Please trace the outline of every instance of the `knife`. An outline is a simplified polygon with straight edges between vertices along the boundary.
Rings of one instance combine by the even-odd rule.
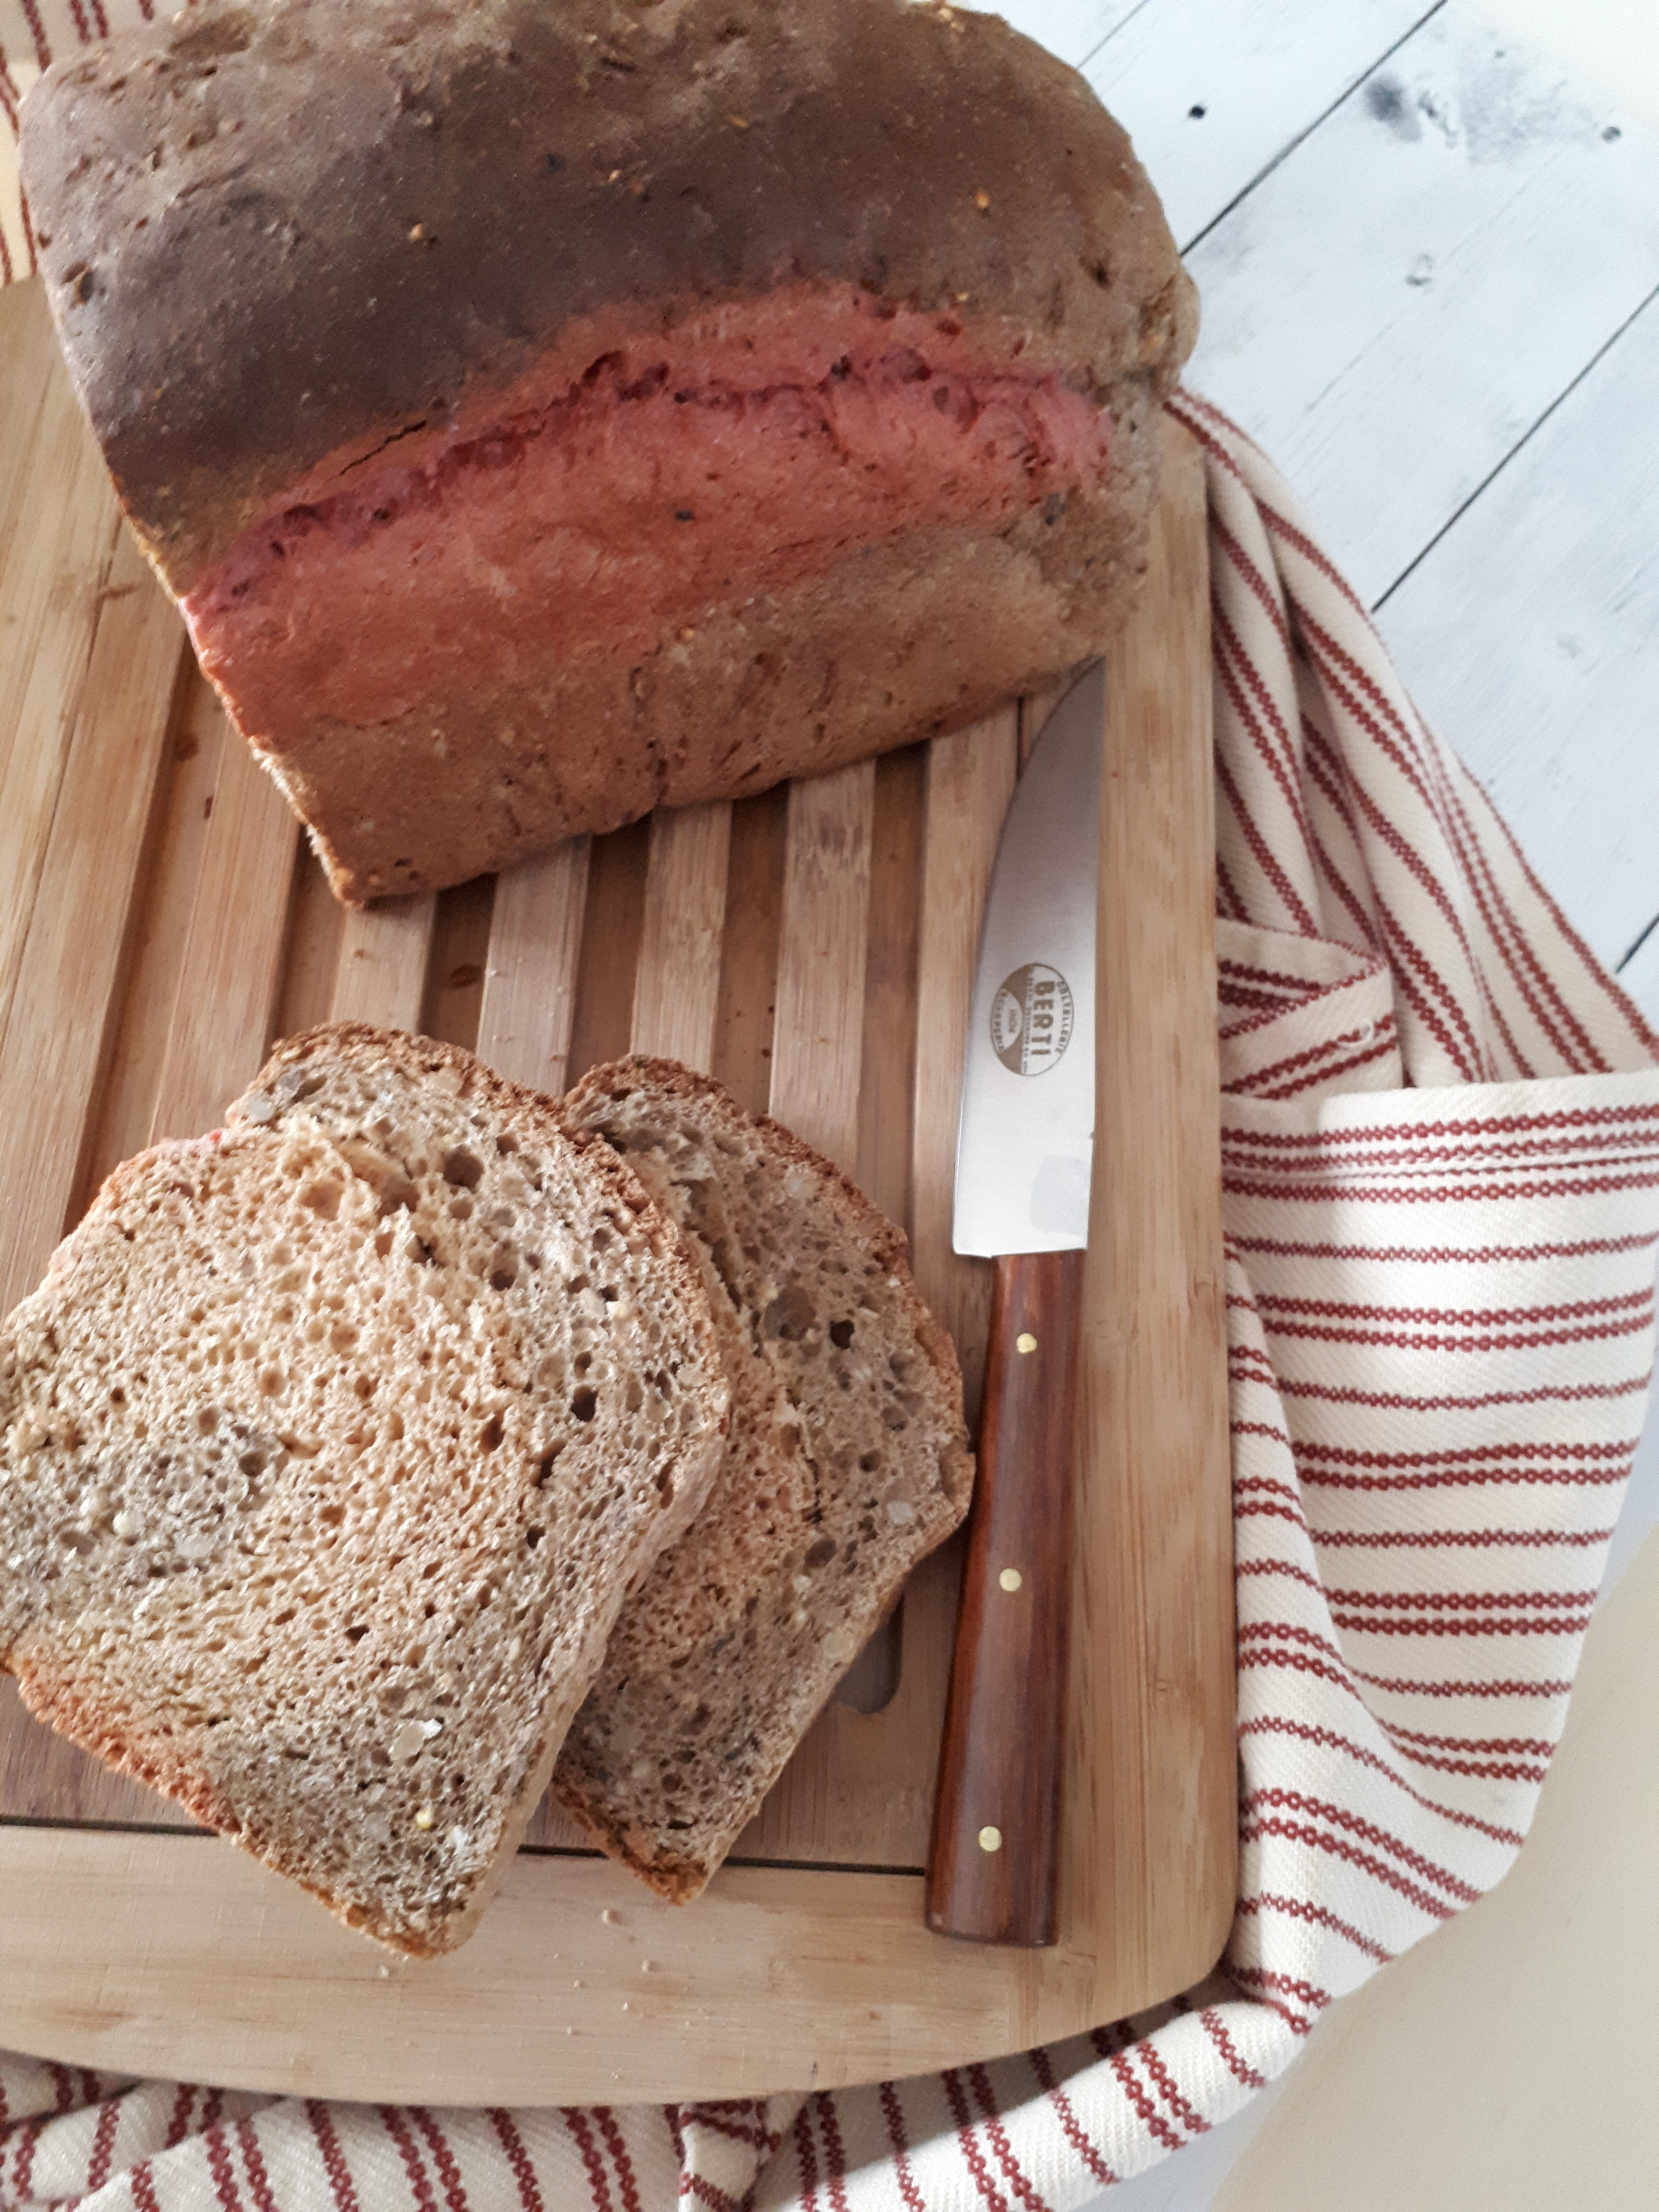
[[[1088,1228],[1095,1100],[1095,944],[1105,678],[1097,661],[1068,690],[1038,738],[1005,818],[983,920],[964,1064],[955,1192],[954,1249],[996,1261],[978,1442],[978,1466],[929,1850],[926,1917],[937,1933],[1030,1948],[1053,1944],[1070,1608],[1073,1465],[1082,1284]]]

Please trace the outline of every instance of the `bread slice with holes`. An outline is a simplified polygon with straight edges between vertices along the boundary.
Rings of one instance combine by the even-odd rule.
[[[721,1460],[728,1392],[699,1261],[615,1152],[459,1049],[356,1024],[316,1030],[279,1047],[220,1133],[148,1152],[119,1168],[0,1335],[0,1656],[31,1710],[75,1741],[160,1790],[325,1901],[344,1922],[412,1956],[447,1951],[469,1932],[494,1869],[523,1832],[629,1590],[702,1505]]]
[[[903,1237],[834,1166],[775,1121],[752,1119],[720,1085],[671,1061],[634,1058],[592,1071],[562,1103],[567,1127],[604,1135],[678,1226],[701,1267],[733,1395],[724,1462],[705,1510],[629,1601],[555,1771],[554,1790],[611,1854],[674,1901],[696,1897],[719,1866],[917,1562],[958,1524],[969,1501],[972,1470],[954,1348],[916,1294]]]

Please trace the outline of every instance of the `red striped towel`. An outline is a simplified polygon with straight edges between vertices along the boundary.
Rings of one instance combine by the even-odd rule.
[[[732,2105],[479,2112],[337,2106],[103,2078],[79,2069],[0,2057],[0,2208],[81,2198],[88,2212],[370,2212],[407,2201],[423,2212],[691,2212],[1041,2211],[1075,2205],[1230,2115],[1290,2060],[1320,2010],[1493,1885],[1522,1844],[1555,1744],[1643,1416],[1653,1352],[1653,1247],[1659,1239],[1659,1042],[1556,909],[1472,780],[1422,726],[1355,596],[1325,558],[1280,479],[1242,433],[1189,394],[1174,410],[1206,449],[1214,595],[1224,1147],[1237,1574],[1242,1858],[1237,1913],[1224,1966],[1210,1983],[1147,2015],[993,2064],[857,2090]]]

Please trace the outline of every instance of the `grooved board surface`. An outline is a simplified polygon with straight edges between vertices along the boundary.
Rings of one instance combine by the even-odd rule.
[[[381,1955],[287,1886],[38,1726],[0,1681],[0,2044],[135,2071],[347,2096],[503,2103],[738,2094],[913,2071],[1050,2040],[1172,1993],[1205,1972],[1222,1948],[1234,1894],[1231,1593],[1214,1040],[1207,574],[1198,456],[1173,428],[1146,600],[1111,658],[1101,918],[1102,1088],[1087,1308],[1060,1944],[1040,1954],[948,1943],[922,1927],[921,1883],[957,1590],[954,1547],[926,1563],[703,1900],[668,1908],[602,1861],[545,1805],[478,1936],[453,1960],[382,1973]],[[731,805],[663,815],[452,891],[349,915],[334,905],[292,817],[197,673],[176,616],[135,551],[54,362],[43,298],[33,283],[0,298],[0,1309],[27,1293],[111,1166],[146,1143],[210,1128],[279,1034],[331,1017],[412,1027],[472,1047],[508,1075],[556,1091],[598,1060],[636,1048],[712,1067],[752,1109],[772,1111],[834,1158],[909,1231],[921,1291],[955,1336],[976,1398],[989,1271],[950,1249],[957,1099],[979,914],[1005,809],[1049,698],[1024,702],[952,737]]]

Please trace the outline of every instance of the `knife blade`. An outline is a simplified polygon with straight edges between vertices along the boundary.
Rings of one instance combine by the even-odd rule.
[[[987,1942],[1038,1948],[1055,1942],[1057,1863],[1069,1621],[1072,1474],[1083,1269],[1088,1229],[1095,1095],[1095,947],[1105,676],[1098,661],[1082,674],[1048,719],[1018,782],[1001,834],[982,922],[963,1071],[952,1239],[957,1252],[994,1258],[996,1266],[978,1442],[978,1467],[930,1844],[926,1911],[935,1932]]]

